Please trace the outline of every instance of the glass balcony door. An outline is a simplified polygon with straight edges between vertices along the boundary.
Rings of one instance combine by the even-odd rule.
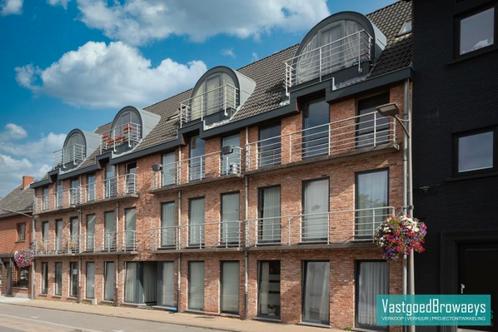
[[[204,242],[204,213],[205,209],[204,202],[204,198],[196,198],[190,200],[189,205],[189,246],[202,246]]]
[[[222,194],[221,199],[221,244],[238,244],[240,241],[240,196],[238,192],[236,193],[232,193]]]
[[[161,248],[174,247],[176,244],[176,237],[177,227],[176,229],[177,221],[177,210],[175,202],[167,202],[162,204],[161,215],[161,231],[160,246]]]

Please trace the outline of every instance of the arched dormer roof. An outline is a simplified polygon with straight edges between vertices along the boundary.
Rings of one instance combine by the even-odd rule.
[[[77,167],[89,155],[97,149],[100,143],[100,135],[92,132],[88,132],[77,128],[73,129],[67,134],[62,148],[61,163],[63,170],[68,170]]]

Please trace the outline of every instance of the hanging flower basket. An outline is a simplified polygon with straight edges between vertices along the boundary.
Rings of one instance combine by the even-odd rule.
[[[426,251],[423,245],[427,230],[427,226],[423,223],[414,218],[410,218],[404,215],[398,216],[389,216],[378,228],[374,239],[375,243],[384,250],[384,258],[392,260],[409,254],[412,249],[416,252],[420,253]]]
[[[16,265],[20,268],[25,268],[31,266],[33,261],[33,253],[31,250],[27,249],[28,250],[24,250],[16,251],[14,255],[14,260]]]

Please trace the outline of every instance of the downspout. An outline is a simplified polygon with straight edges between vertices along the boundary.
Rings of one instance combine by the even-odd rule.
[[[248,267],[249,261],[247,244],[248,230],[248,179],[247,175],[244,175],[244,228],[245,232],[244,255],[244,319],[247,319],[248,313],[248,271],[249,265]],[[247,126],[245,129],[245,145],[247,148],[248,142],[248,137],[249,131]]]
[[[406,92],[408,96],[407,101],[407,115],[409,139],[408,140],[408,200],[408,216],[413,218],[413,212],[414,208],[413,203],[413,170],[412,165],[413,161],[412,154],[412,91],[410,87],[410,83],[407,79],[405,86]],[[414,281],[415,268],[414,255],[413,250],[410,256],[410,266],[412,270],[410,274],[409,283],[409,291],[410,295],[415,295],[415,279]]]
[[[177,264],[177,285],[176,300],[177,312],[181,311],[180,310],[180,302],[181,280],[181,260],[182,256],[181,252],[179,252]],[[177,241],[177,248],[180,249],[180,244],[181,244],[180,240],[181,234],[181,214],[182,208],[181,210],[182,198],[182,190],[178,190],[178,202],[177,206],[178,220],[178,227],[177,231],[178,236]]]
[[[116,257],[115,278],[115,287],[114,294],[115,292],[114,306],[120,306],[121,300],[120,302],[119,291],[119,281],[122,273],[120,265],[120,255],[116,253]],[[119,214],[120,208],[119,199],[116,203],[116,211],[115,215],[116,221],[116,233],[115,237],[117,243],[118,242],[119,224]],[[118,243],[114,244],[116,252],[117,253],[118,251]],[[105,240],[104,238],[104,242],[105,244]],[[124,302],[124,297],[123,300]]]
[[[408,152],[408,142],[404,133],[403,135],[403,213],[408,214]],[[403,255],[403,280],[402,284],[403,294],[406,295],[408,287],[408,272],[407,255]],[[405,80],[403,88],[403,120],[407,120],[408,104],[408,87],[409,81]]]
[[[36,259],[33,259],[31,266],[30,285],[31,289],[30,298],[33,299],[35,298],[35,265]],[[35,234],[36,236],[35,227],[36,222],[35,220],[36,216],[32,215],[31,236],[31,246],[33,251],[33,247],[36,248],[36,239]]]
[[[81,277],[82,273],[81,272],[83,267],[82,265],[81,244],[81,236],[82,216],[82,210],[80,207],[78,210],[78,239],[78,254],[79,258],[78,279],[78,303],[81,303],[82,295],[82,286]]]

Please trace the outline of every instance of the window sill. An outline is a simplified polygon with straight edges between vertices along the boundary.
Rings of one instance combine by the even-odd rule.
[[[46,294],[40,293],[42,294],[38,294],[38,297],[48,297],[48,294],[44,293]]]
[[[491,53],[498,51],[498,45],[493,45],[482,49],[471,52],[461,56],[458,56],[446,64],[449,65],[454,65],[469,60]]]
[[[52,295],[51,298],[61,299],[62,297],[62,295]]]
[[[468,180],[485,178],[498,176],[498,172],[496,171],[492,171],[483,173],[475,174],[467,174],[455,175],[451,177],[445,179],[446,182],[455,182]]]
[[[18,240],[14,243],[24,243],[27,241],[25,240]]]
[[[267,322],[280,323],[282,322],[280,318],[261,317],[254,317],[253,319],[255,320]]]
[[[321,324],[319,323],[303,322],[302,321],[298,323],[298,325],[314,327],[329,328],[331,328],[331,325],[329,324]]]

